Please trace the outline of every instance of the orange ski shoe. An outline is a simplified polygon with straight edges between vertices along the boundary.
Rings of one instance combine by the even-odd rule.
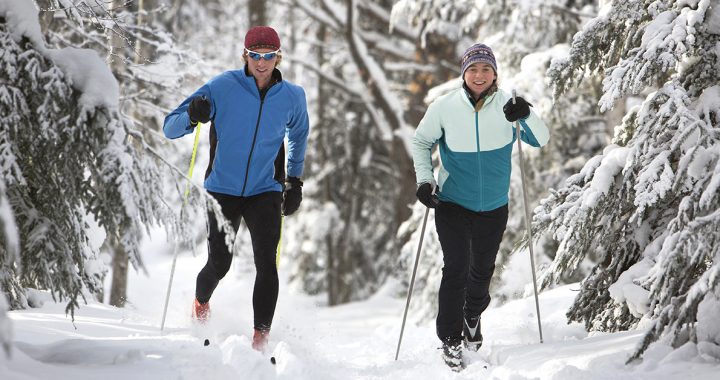
[[[191,316],[193,320],[197,321],[201,323],[206,323],[210,316],[210,309],[209,302],[205,303],[201,303],[196,299],[194,299]]]
[[[264,353],[267,347],[269,336],[270,330],[264,330],[254,329],[254,332],[252,342],[252,348],[257,351]]]

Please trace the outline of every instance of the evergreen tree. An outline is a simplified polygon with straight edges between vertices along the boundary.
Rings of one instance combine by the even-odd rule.
[[[9,202],[6,195],[6,187],[4,179],[0,176],[0,242],[4,241],[5,245],[4,249],[0,251],[0,255],[4,255],[4,258],[0,258],[0,262],[13,262],[17,261],[19,248],[19,240],[17,228]],[[8,356],[10,354],[11,334],[11,322],[9,318],[6,314],[8,306],[4,292],[0,292],[0,345]],[[5,141],[4,135],[0,135],[0,157],[10,145]],[[4,273],[0,269],[0,276]]]
[[[180,79],[189,76],[188,72],[200,73],[194,52],[183,49],[176,45],[168,32],[172,24],[163,20],[168,12],[160,0],[145,0],[129,2],[119,0],[103,3],[95,3],[84,0],[77,1],[71,4],[54,0],[39,0],[41,27],[49,47],[55,48],[72,47],[93,49],[104,57],[120,87],[120,112],[133,121],[133,130],[141,134],[151,149],[178,167],[186,167],[187,155],[177,154],[187,149],[178,149],[177,144],[168,144],[160,130],[165,114],[180,101]],[[112,306],[124,306],[129,262],[127,253],[113,235],[108,235],[99,251],[112,255],[112,279],[108,301]],[[199,212],[202,207],[187,207],[186,211],[197,214],[192,220],[198,221],[196,240],[204,236],[204,228],[199,225],[204,219]],[[163,197],[179,202],[178,192],[166,192]],[[174,183],[169,182],[162,187],[163,191],[173,188]],[[101,291],[96,297],[102,301],[105,297]],[[175,183],[183,179],[179,176],[175,176]],[[167,175],[166,180],[174,179]]]
[[[533,222],[541,231],[549,231],[559,243],[558,253],[543,282],[546,286],[563,274],[573,271],[587,254],[595,254],[603,259],[582,282],[581,290],[568,314],[570,321],[583,321],[589,330],[616,331],[636,327],[641,317],[651,319],[651,326],[632,358],[638,358],[651,343],[664,336],[675,348],[688,341],[718,342],[718,334],[699,334],[717,321],[698,310],[716,305],[720,278],[720,228],[720,132],[718,125],[720,110],[720,70],[717,47],[720,40],[720,11],[709,1],[633,1],[608,3],[600,15],[589,23],[574,38],[568,58],[554,62],[548,73],[554,85],[556,99],[592,72],[603,74],[603,95],[599,104],[603,110],[611,109],[623,96],[651,91],[640,105],[630,110],[616,129],[612,143],[542,202]]]
[[[12,308],[28,307],[26,288],[48,290],[55,300],[68,300],[67,311],[72,314],[80,299],[102,288],[101,274],[104,270],[88,241],[88,217],[94,218],[107,234],[115,237],[127,251],[133,264],[142,269],[138,246],[144,230],[153,223],[183,228],[156,190],[163,182],[154,157],[149,154],[141,134],[133,130],[131,121],[120,113],[118,85],[108,68],[95,52],[81,48],[49,49],[42,39],[34,4],[10,0],[14,12],[6,13],[6,8],[0,8],[0,47],[4,54],[0,58],[0,111],[4,116],[0,121],[0,166],[3,172],[4,187],[1,192],[0,201],[6,199],[10,212],[3,206],[2,220],[6,231],[0,237],[0,285]],[[16,237],[8,227],[13,219],[17,227]]]

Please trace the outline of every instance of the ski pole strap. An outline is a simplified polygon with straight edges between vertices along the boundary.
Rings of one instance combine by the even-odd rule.
[[[200,133],[200,129],[201,123],[198,122],[196,128],[194,143],[189,169],[188,176],[187,174],[188,179],[186,185],[184,196],[183,204],[186,204],[188,196],[190,190],[191,180],[193,173],[194,166],[198,147],[199,143]]]

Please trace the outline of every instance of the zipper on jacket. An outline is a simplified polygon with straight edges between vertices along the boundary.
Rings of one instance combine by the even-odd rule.
[[[265,98],[267,94],[273,86],[280,82],[278,81],[274,81],[264,90],[260,90],[258,87],[258,93],[260,100],[260,105],[257,120],[250,152],[248,158],[246,169],[245,178],[243,183],[243,187],[240,196],[244,196],[244,192],[246,188],[249,172],[250,165],[256,142],[261,117]]]
[[[477,149],[477,154],[476,154],[478,165],[478,189],[480,194],[480,198],[481,212],[484,205],[483,193],[482,184],[482,168],[481,151],[479,141],[479,110],[475,112],[476,141]]]
[[[253,139],[252,143],[247,162],[246,171],[242,190],[240,196],[244,196],[244,192],[246,187],[249,174],[249,170],[252,156],[253,154],[257,136],[264,103],[264,96],[261,96],[261,101],[255,128]]]

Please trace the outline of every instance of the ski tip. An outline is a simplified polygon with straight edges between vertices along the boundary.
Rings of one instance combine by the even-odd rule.
[[[205,339],[204,342],[204,346],[209,346],[210,344],[210,343],[209,339]]]
[[[271,358],[270,356],[270,361],[274,366],[276,363],[276,359],[273,355]]]

